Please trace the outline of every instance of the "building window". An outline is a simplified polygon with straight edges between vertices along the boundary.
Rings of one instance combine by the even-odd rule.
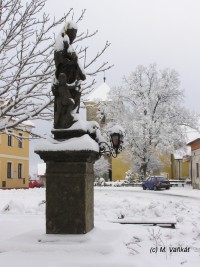
[[[11,162],[7,162],[7,178],[12,178],[12,163]]]
[[[2,187],[5,188],[6,186],[6,181],[2,181]]]
[[[199,163],[196,163],[196,177],[199,177]]]
[[[22,164],[20,162],[18,165],[18,179],[21,179],[22,177]]]
[[[21,133],[17,134],[19,135],[18,144],[18,148],[23,148],[23,139],[22,138],[23,134]]]
[[[13,144],[13,137],[12,136],[8,134],[8,146],[10,146],[10,148]],[[11,133],[13,132],[9,131],[7,132]]]

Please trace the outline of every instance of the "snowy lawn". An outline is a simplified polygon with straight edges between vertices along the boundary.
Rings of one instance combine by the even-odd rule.
[[[140,188],[105,188],[95,188],[95,228],[89,233],[85,235],[45,235],[45,205],[43,201],[45,198],[45,189],[13,190],[0,190],[0,266],[5,267],[79,267],[144,267],[149,266],[176,267],[174,266],[195,267],[200,266],[200,191],[191,189],[190,187],[180,188],[174,188],[164,191],[144,191]],[[145,220],[150,218],[156,220],[161,219],[177,219],[176,229],[166,228],[157,226],[137,225],[124,225],[111,222],[121,217],[128,220],[134,219]]]

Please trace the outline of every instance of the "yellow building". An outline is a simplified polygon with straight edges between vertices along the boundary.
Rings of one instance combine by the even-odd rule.
[[[18,129],[11,129],[7,131],[12,135],[0,133],[0,189],[23,188],[28,188],[29,178],[29,139],[25,139],[29,137],[29,133],[33,125],[29,124],[29,125],[24,124]]]
[[[190,177],[190,167],[191,163],[190,156],[186,155],[181,156],[177,156],[177,152],[168,156],[162,156],[161,159],[162,164],[163,162],[163,167],[160,173],[153,173],[153,175],[162,175],[168,178],[169,179],[185,179],[189,177]],[[125,179],[126,173],[127,171],[131,169],[132,164],[128,159],[127,153],[122,153],[116,158],[112,159],[112,180],[121,180]],[[166,157],[168,157],[167,159],[166,161]]]
[[[131,169],[131,162],[128,158],[128,157],[127,153],[123,152],[116,157],[118,158],[112,158],[112,179],[113,181],[118,180],[124,180],[126,175],[126,172]]]

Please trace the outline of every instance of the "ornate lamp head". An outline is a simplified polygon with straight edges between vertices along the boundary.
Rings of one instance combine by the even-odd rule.
[[[114,126],[108,130],[107,135],[109,136],[110,144],[109,144],[105,142],[101,142],[99,143],[100,149],[100,155],[106,154],[107,156],[111,156],[115,158],[116,158],[119,153],[123,150],[123,142],[125,135],[125,131],[121,126],[117,125]]]

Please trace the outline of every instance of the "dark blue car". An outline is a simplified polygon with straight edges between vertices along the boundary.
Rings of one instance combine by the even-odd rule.
[[[166,189],[170,189],[170,183],[168,179],[164,177],[160,176],[152,176],[147,179],[147,180],[142,183],[143,190],[149,189],[152,190],[162,189],[162,188]]]

